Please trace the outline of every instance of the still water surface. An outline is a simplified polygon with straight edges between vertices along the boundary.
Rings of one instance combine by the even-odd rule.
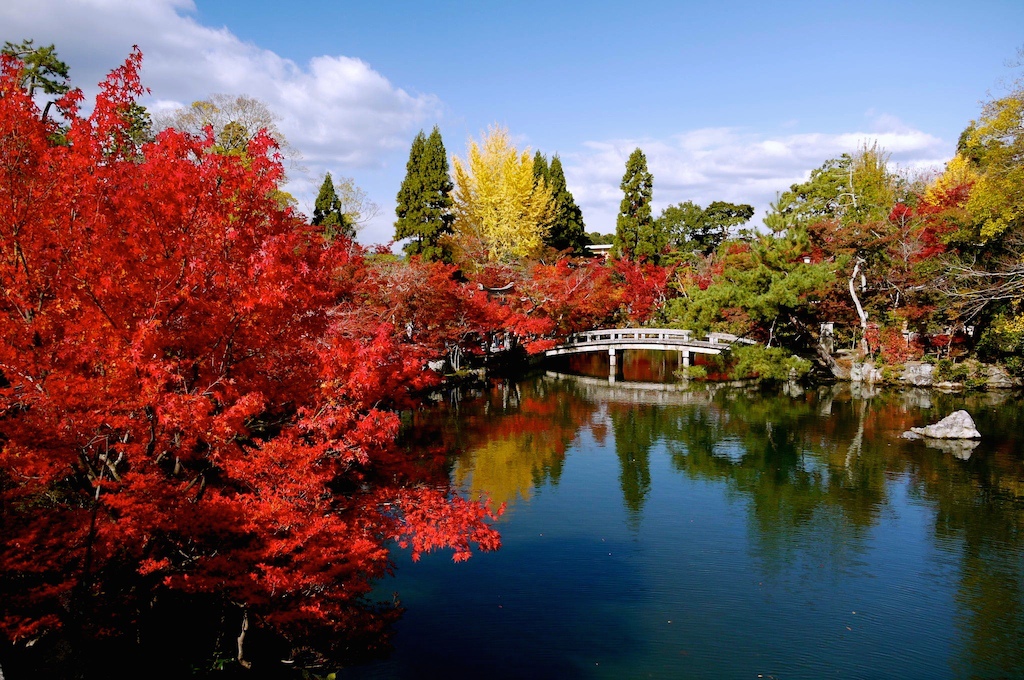
[[[381,585],[381,592],[396,591],[407,612],[397,625],[393,653],[383,661],[351,669],[340,677],[629,678],[909,678],[1024,677],[1024,419],[1018,395],[955,396],[920,392],[851,392],[849,385],[790,395],[729,390],[682,392],[636,389],[619,381],[540,376],[417,415],[416,431],[442,430],[456,443],[451,476],[468,495],[487,495],[508,508],[499,523],[503,548],[454,565],[447,554],[428,555],[415,564],[399,553],[396,577]],[[964,406],[972,413],[984,438],[975,450],[944,450],[898,437],[911,426],[928,424]]]

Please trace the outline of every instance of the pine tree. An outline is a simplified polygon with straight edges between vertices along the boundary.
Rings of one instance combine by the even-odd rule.
[[[341,203],[336,191],[331,174],[327,172],[315,201],[313,217],[311,221],[312,226],[322,226],[326,235],[330,238],[340,234],[344,235],[350,238],[354,238],[355,234],[354,226],[348,216],[343,213]]]
[[[452,233],[454,219],[451,194],[453,186],[450,176],[447,155],[439,129],[435,126],[428,137],[421,131],[413,141],[407,166],[407,173],[397,195],[395,234],[396,240],[412,238],[403,248],[409,256],[419,255],[425,259],[446,261],[450,259],[450,253],[443,243],[443,236]]]
[[[55,45],[35,47],[33,39],[28,39],[18,44],[6,42],[0,53],[16,58],[23,64],[18,82],[32,97],[38,88],[47,95],[62,95],[71,89],[67,83],[69,72],[69,65],[57,58]],[[47,102],[41,116],[42,120],[47,120],[50,108],[56,103],[52,100]]]
[[[646,157],[638,147],[632,153],[626,163],[626,171],[620,186],[624,193],[620,206],[616,227],[615,250],[618,256],[623,258],[656,260],[664,245],[651,215],[651,202],[653,190],[653,178],[647,167]]]
[[[556,154],[552,159],[548,170],[549,184],[555,203],[555,216],[545,240],[545,244],[559,251],[571,248],[575,254],[583,254],[590,242],[586,233],[581,211],[567,187],[566,180],[560,159]]]
[[[422,209],[421,198],[423,192],[422,161],[427,138],[421,129],[412,142],[409,158],[407,162],[407,171],[398,192],[396,199],[396,204],[395,240],[401,240],[418,235],[422,218],[421,213]]]
[[[539,150],[535,153],[533,167],[533,173],[536,180],[543,179],[546,186],[551,187],[551,180],[550,169],[546,158]]]

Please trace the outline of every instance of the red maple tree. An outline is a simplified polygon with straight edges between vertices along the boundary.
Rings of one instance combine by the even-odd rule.
[[[131,136],[130,107],[143,92],[138,75],[142,55],[136,50],[103,84],[90,115],[80,115],[81,93],[73,92],[58,102],[67,126],[64,143],[18,84],[19,63],[6,59],[0,76],[0,598],[4,599],[0,632],[22,643],[56,627],[72,625],[82,606],[98,610],[116,599],[128,620],[161,590],[211,594],[295,640],[317,626],[343,631],[367,625],[363,602],[375,578],[389,571],[388,541],[401,540],[416,552],[449,546],[457,560],[467,558],[472,544],[491,550],[500,544],[487,506],[462,500],[451,491],[445,473],[395,448],[399,409],[413,404],[416,393],[438,381],[424,363],[451,334],[456,310],[437,306],[451,272],[429,271],[420,289],[435,295],[419,304],[429,320],[389,310],[366,254],[346,239],[327,241],[274,196],[284,175],[273,139],[259,133],[242,156],[217,153],[212,139],[166,129],[154,142],[138,145]],[[110,619],[90,625],[111,630],[127,622]]]

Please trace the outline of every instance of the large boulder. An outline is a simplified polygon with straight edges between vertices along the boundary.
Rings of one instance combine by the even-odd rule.
[[[850,370],[850,380],[854,383],[879,384],[883,382],[882,371],[870,362],[852,362]]]
[[[1004,390],[1013,389],[1020,386],[1020,381],[1009,374],[1006,370],[999,366],[995,365],[989,365],[985,367],[986,387],[991,390]]]
[[[930,364],[921,362],[908,362],[905,367],[901,377],[904,383],[916,387],[925,387],[933,385],[934,366]]]
[[[932,425],[912,428],[909,432],[923,437],[937,439],[980,439],[981,435],[969,413],[961,409]]]

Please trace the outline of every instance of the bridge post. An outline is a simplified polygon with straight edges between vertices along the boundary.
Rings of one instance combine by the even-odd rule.
[[[683,367],[689,367],[691,362],[690,351],[683,349],[679,351],[680,361],[680,365]]]
[[[609,347],[609,383],[614,384],[617,370],[617,362],[616,351],[614,347]]]

